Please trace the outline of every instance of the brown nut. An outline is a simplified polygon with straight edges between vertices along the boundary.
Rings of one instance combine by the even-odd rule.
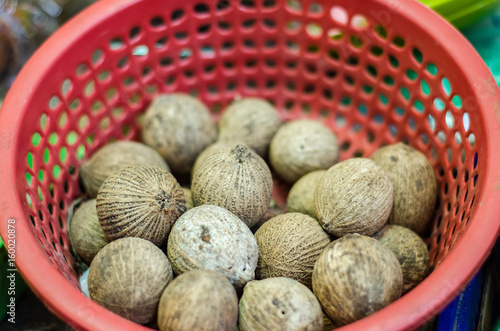
[[[287,198],[287,212],[297,212],[305,214],[317,219],[317,217],[315,209],[314,196],[316,188],[320,181],[326,173],[326,170],[318,170],[309,173],[300,178],[291,188]]]

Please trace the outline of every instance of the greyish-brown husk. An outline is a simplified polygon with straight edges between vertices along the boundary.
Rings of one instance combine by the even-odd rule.
[[[218,272],[202,269],[198,269],[184,273],[173,280],[166,288],[161,297],[158,310],[158,323],[161,331],[174,330],[178,331],[209,330],[233,331],[237,325],[238,311],[238,298],[233,286],[228,279]]]
[[[169,261],[163,252],[149,241],[139,238],[123,238],[106,245],[95,257],[89,269],[88,282],[90,296],[95,302],[121,316],[140,324],[145,324],[151,321],[156,314],[159,300],[166,286],[173,279],[173,272]]]
[[[380,149],[371,156],[371,159],[386,171],[394,187],[394,205],[389,218],[389,223],[406,227],[420,234],[424,231],[435,209],[437,196],[437,183],[434,170],[432,166],[424,154],[402,143],[397,144],[384,147]]]
[[[319,222],[327,232],[339,237],[349,233],[358,233],[364,235],[372,235],[384,225],[391,211],[393,200],[393,190],[391,182],[385,171],[369,159],[361,158],[352,158],[331,167],[320,181],[315,192],[315,207]]]
[[[180,217],[174,225],[170,234],[167,245],[167,254],[177,275],[193,269],[207,269],[216,271],[225,275],[237,289],[241,289],[249,281],[255,279],[255,270],[258,258],[258,247],[255,239],[249,228],[236,216],[222,207],[210,205],[203,205],[190,210]]]
[[[281,124],[277,111],[271,104],[264,100],[259,98],[244,98],[231,104],[226,108],[221,117],[219,123],[219,140],[229,142],[239,142],[245,144],[251,148],[262,157],[267,156],[268,147],[271,139]]]
[[[141,143],[130,141],[117,141],[102,147],[87,161],[82,164],[80,168],[80,175],[85,191],[91,198],[95,198],[101,185],[109,176],[118,171],[132,165],[143,164],[148,164],[153,166],[157,166],[169,172],[170,169],[163,157],[150,147]]]
[[[267,210],[272,196],[272,177],[269,168],[263,159],[245,145],[239,144],[219,150],[207,157],[194,174],[191,190],[195,206],[199,206],[204,204],[221,206],[238,216],[248,227],[252,227],[260,220]]]
[[[394,254],[400,263],[403,275],[403,293],[406,293],[417,285],[428,275],[430,267],[430,260],[427,245],[416,233],[409,229],[401,226],[393,225],[386,225],[374,235],[374,238],[389,248]]]
[[[399,262],[392,252],[384,245],[372,238],[355,234],[349,234],[329,244],[319,257],[314,267],[312,279],[313,289],[322,306],[324,311],[335,325],[343,325],[353,322],[371,314],[386,306],[400,297],[402,292],[403,277]]]
[[[262,225],[260,229],[254,234],[259,248],[259,258],[256,273],[257,279],[262,279],[274,277],[287,277],[296,280],[312,289],[311,279],[314,266],[317,259],[326,246],[331,242],[330,237],[321,227],[318,221],[307,215],[299,213],[286,213],[288,214],[278,215]]]
[[[97,202],[97,212],[101,226],[108,239],[113,240],[126,237],[140,237],[148,240],[159,246],[164,244],[173,224],[186,210],[186,204],[182,188],[171,174],[160,168],[142,164],[125,168],[106,179],[98,193]]]
[[[269,155],[270,163],[275,171],[285,180],[290,183],[293,183],[306,174],[316,170],[327,169],[337,162],[339,157],[339,150],[336,137],[330,129],[319,122],[311,120],[296,120],[283,125],[278,130],[270,142]]]
[[[91,263],[96,254],[108,243],[108,241],[100,225],[96,209],[96,200],[92,199],[82,203],[75,212],[71,220],[69,231],[70,238],[73,246],[80,257],[87,263]]]
[[[306,331],[323,331],[323,316],[319,302],[312,292],[305,286],[294,280],[288,278],[280,277],[278,278],[270,278],[263,280],[250,282],[245,286],[244,291],[239,304],[239,331],[246,331],[289,330]]]
[[[206,158],[216,152],[226,147],[236,145],[236,143],[218,141],[214,143],[205,148],[197,157],[192,169],[191,178],[193,178],[195,173],[201,164],[203,164]]]
[[[291,188],[288,195],[287,200],[287,212],[297,212],[305,214],[317,219],[316,210],[315,212],[314,196],[317,185],[326,173],[326,170],[318,170],[309,173],[300,178]]]
[[[167,161],[174,172],[182,174],[188,174],[191,170],[193,164],[196,158],[203,149],[213,143],[216,138],[216,126],[207,107],[202,102],[195,98],[186,94],[178,93],[173,93],[169,94],[163,94],[156,97],[146,111],[144,119],[144,124],[142,132],[142,138],[145,143],[159,152]]]

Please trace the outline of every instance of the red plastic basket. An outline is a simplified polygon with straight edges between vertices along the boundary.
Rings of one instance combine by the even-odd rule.
[[[380,146],[403,140],[425,153],[432,162],[439,180],[439,206],[427,235],[434,272],[416,288],[386,308],[341,330],[408,330],[424,323],[453,298],[483,263],[497,237],[500,221],[500,100],[496,84],[479,55],[457,31],[437,15],[415,1],[367,0],[304,1],[286,0],[170,0],[108,0],[97,3],[61,29],[41,47],[22,71],[6,99],[0,114],[1,179],[5,188],[0,192],[1,234],[7,240],[7,219],[16,219],[16,260],[19,270],[44,303],[74,328],[93,330],[121,330],[142,328],[97,305],[80,292],[67,232],[68,207],[81,193],[78,177],[78,166],[98,148],[113,139],[134,139],[138,137],[141,115],[155,93],[183,90],[199,97],[212,109],[215,116],[238,95],[265,97],[275,104],[284,120],[305,117],[317,118],[332,128],[340,139],[342,160],[354,156],[368,156]],[[285,191],[281,186],[275,194],[282,204]]]

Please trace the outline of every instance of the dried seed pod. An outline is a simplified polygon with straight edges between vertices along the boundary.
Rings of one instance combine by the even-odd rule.
[[[269,168],[263,159],[245,145],[237,144],[232,147],[228,147],[213,153],[200,166],[195,173],[191,187],[194,204],[198,206],[205,204],[221,206],[238,216],[249,228],[257,223],[268,209],[272,194],[272,177]]]
[[[323,230],[318,221],[307,215],[299,213],[286,213],[288,214],[278,215],[262,225],[260,229],[254,234],[259,248],[259,258],[256,273],[256,279],[263,279],[273,277],[287,277],[296,280],[310,288],[312,287],[311,280],[313,269],[317,259],[326,246],[331,242],[329,235]]]
[[[270,162],[274,170],[284,179],[289,183],[293,183],[306,174],[313,171],[323,169],[327,169],[337,162],[339,157],[339,151],[336,137],[329,128],[318,122],[310,120],[297,120],[286,124],[280,127],[271,141],[269,153]]]
[[[206,106],[197,99],[186,94],[178,93],[164,94],[156,97],[147,110],[145,114],[142,136],[144,142],[159,152],[167,161],[174,172],[185,174],[189,173],[196,158],[200,152],[215,141],[216,137],[216,126]]]
[[[194,174],[200,166],[205,161],[207,157],[220,150],[226,147],[236,145],[235,143],[223,142],[218,141],[204,149],[198,156],[193,166],[191,175],[193,179],[194,175]]]
[[[90,159],[82,164],[80,170],[80,174],[85,190],[90,197],[95,198],[102,183],[111,175],[116,172],[129,166],[140,164],[148,164],[153,166],[157,166],[169,172],[170,168],[160,154],[148,146],[141,143],[130,141],[117,141],[104,146],[97,151]]]
[[[91,263],[96,254],[108,243],[108,241],[100,225],[96,209],[96,200],[92,199],[81,204],[79,208],[75,212],[71,220],[69,231],[70,238],[73,246],[80,257],[88,263]]]
[[[433,167],[424,154],[402,143],[397,144],[384,147],[380,149],[370,158],[386,171],[394,187],[394,205],[389,219],[389,223],[403,226],[409,228],[418,233],[422,233],[425,229],[434,211],[437,197],[437,183]]]
[[[139,237],[150,241],[159,246],[164,244],[173,224],[186,210],[186,204],[182,188],[171,174],[159,168],[143,164],[128,167],[119,171],[106,179],[98,193],[97,202],[97,212],[101,226],[108,239],[113,240],[126,237]]]
[[[353,322],[371,314],[393,302],[401,296],[403,280],[400,264],[392,252],[385,246],[374,239],[356,234],[349,234],[328,245],[318,259],[315,265],[312,278],[313,290],[328,317],[337,325],[343,325]]]
[[[307,174],[299,179],[291,188],[288,195],[287,200],[287,212],[297,212],[301,213],[306,214],[314,218],[317,218],[315,209],[314,198],[315,191],[318,184],[323,177],[327,170],[318,170]]]
[[[374,238],[389,248],[394,254],[400,263],[403,275],[403,293],[406,293],[420,283],[428,274],[430,267],[430,261],[427,246],[423,240],[413,231],[405,227],[393,225],[386,225],[374,235]]]
[[[158,311],[158,323],[161,331],[172,330],[185,331],[198,330],[210,330],[233,331],[236,327],[238,315],[238,297],[230,281],[220,273],[209,270],[200,269],[189,271],[175,278],[166,288],[160,300]]]
[[[183,189],[185,199],[186,203],[186,209],[188,210],[194,208],[194,204],[192,198],[192,193],[190,189],[188,188],[183,187],[182,189]]]
[[[281,124],[276,108],[264,99],[256,98],[244,98],[229,105],[221,116],[219,123],[219,140],[229,142],[240,142],[250,147],[258,154],[262,157],[267,156],[268,147],[271,139]]]
[[[177,220],[172,229],[167,246],[167,253],[176,274],[181,274],[193,269],[207,269],[216,271],[225,275],[237,289],[241,289],[247,282],[254,279],[258,256],[258,247],[254,237],[249,228],[236,216],[222,207],[210,205],[203,205],[189,210]]]
[[[251,282],[246,285],[239,304],[239,327],[240,331],[294,330],[307,331],[323,331],[323,318],[321,308],[317,299],[311,291],[305,286],[294,280],[288,278],[280,277]]]
[[[92,299],[99,304],[119,315],[140,324],[150,323],[156,313],[160,298],[167,284],[173,279],[173,272],[169,261],[163,252],[149,241],[139,238],[123,238],[110,243],[103,248],[95,257],[89,269],[88,280],[89,292]]]
[[[354,158],[342,162],[330,168],[318,184],[315,193],[315,207],[319,222],[327,232],[339,237],[349,233],[358,233],[364,235],[372,235],[384,225],[391,211],[393,200],[393,190],[391,182],[384,170],[376,165],[373,161],[363,158]]]

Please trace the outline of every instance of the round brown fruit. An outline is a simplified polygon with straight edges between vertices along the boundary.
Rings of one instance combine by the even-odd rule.
[[[372,235],[384,225],[391,211],[393,200],[393,190],[391,182],[384,170],[376,165],[373,161],[363,158],[352,158],[337,164],[329,169],[317,186],[314,196],[316,212],[319,222],[327,232],[339,237],[351,233],[358,233],[364,235]]]
[[[164,244],[173,224],[186,210],[186,204],[182,188],[171,174],[159,168],[143,164],[125,168],[109,177],[102,185],[97,198],[97,212],[101,226],[108,239],[113,240],[128,237],[139,237],[150,241],[159,246]]]
[[[291,188],[287,198],[287,212],[297,212],[301,213],[306,214],[314,218],[317,218],[314,201],[314,195],[316,188],[320,181],[326,173],[326,170],[318,170],[309,173],[300,178]]]
[[[159,300],[166,286],[173,279],[173,272],[169,261],[163,252],[149,241],[139,238],[124,238],[112,242],[107,245],[96,255],[89,268],[88,283],[90,296],[95,302],[121,316],[140,324],[145,324],[151,321],[156,314]]]
[[[365,317],[386,306],[400,297],[402,292],[403,277],[400,265],[393,253],[385,246],[373,238],[363,236],[356,234],[349,234],[328,245],[316,262],[312,278],[313,290],[320,302],[324,311],[335,325],[344,325]]]

